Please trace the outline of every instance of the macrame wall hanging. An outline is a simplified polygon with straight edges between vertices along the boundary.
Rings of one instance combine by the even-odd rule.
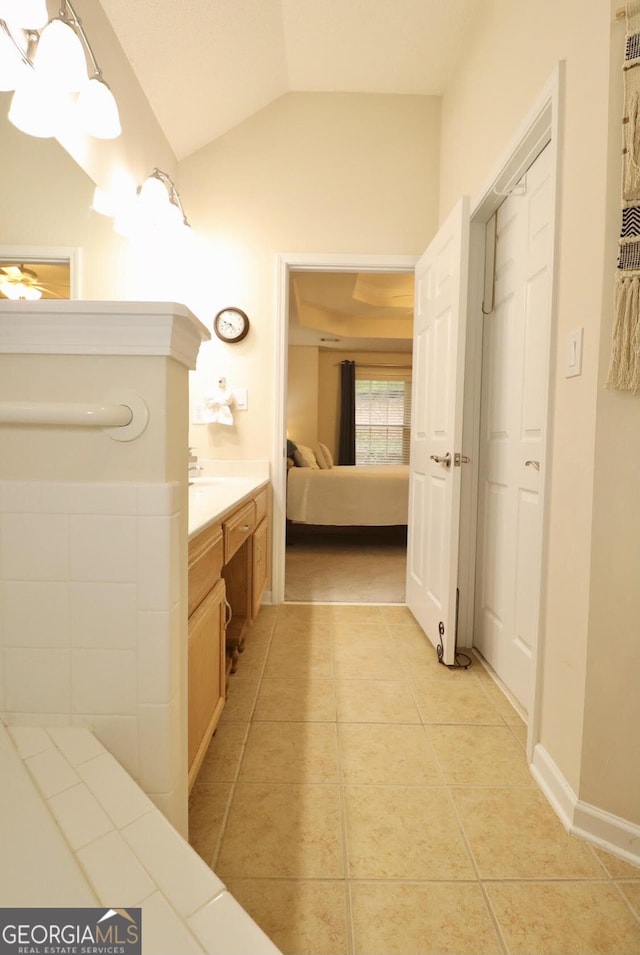
[[[640,0],[627,0],[625,8],[626,30],[623,74],[624,104],[622,126],[623,131],[622,218],[615,286],[614,306],[615,310],[611,357],[607,384],[608,388],[628,391],[636,393],[640,390]]]

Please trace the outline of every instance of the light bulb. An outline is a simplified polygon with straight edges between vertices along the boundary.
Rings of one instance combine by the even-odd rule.
[[[26,39],[23,32],[17,28],[11,30],[10,36],[0,24],[0,91],[14,91],[31,71],[31,67],[26,64],[21,56],[16,44],[23,50],[26,50]],[[6,29],[10,29],[8,23]]]
[[[29,135],[41,138],[47,138],[61,134],[70,121],[72,103],[69,95],[52,88],[41,82],[34,71],[30,70],[30,74],[15,92],[12,98],[8,117],[14,126]]]
[[[41,34],[34,57],[34,64],[36,72],[43,82],[70,92],[78,92],[87,81],[86,58],[82,42],[72,27],[61,19],[57,18],[49,22]]]
[[[42,293],[39,289],[19,283],[9,283],[2,286],[1,292],[10,300],[37,300],[42,297]]]
[[[45,0],[0,0],[0,18],[18,27],[26,29],[39,30],[47,24],[49,17]]]
[[[117,104],[109,87],[100,77],[94,76],[84,84],[80,91],[77,103],[77,112],[79,121],[84,131],[94,137],[102,139],[113,139],[119,136],[121,132],[121,128]]]

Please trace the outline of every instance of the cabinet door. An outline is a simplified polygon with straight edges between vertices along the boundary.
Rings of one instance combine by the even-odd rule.
[[[189,789],[193,784],[224,706],[225,694],[225,587],[223,580],[219,580],[189,619],[188,678],[188,743]]]
[[[268,520],[265,516],[256,529],[253,536],[252,571],[252,617],[254,620],[259,611],[263,592],[266,584],[267,574]]]

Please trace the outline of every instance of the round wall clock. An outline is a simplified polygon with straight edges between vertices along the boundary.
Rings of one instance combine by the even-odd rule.
[[[218,312],[214,318],[213,329],[216,335],[223,341],[229,343],[235,343],[244,339],[248,333],[250,324],[249,319],[245,312],[238,308],[234,307],[227,307]]]

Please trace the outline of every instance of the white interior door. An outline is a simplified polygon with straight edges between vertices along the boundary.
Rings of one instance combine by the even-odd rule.
[[[476,556],[476,603],[474,619],[474,644],[524,709],[530,711],[533,684],[532,659],[538,624],[542,527],[541,488],[544,460],[550,314],[552,194],[551,183],[551,150],[546,148],[526,173],[515,192],[506,199],[496,212],[494,308],[484,321],[478,516],[478,540]]]
[[[455,454],[462,449],[462,412],[469,231],[469,201],[463,196],[416,266],[413,362],[412,414],[407,562],[406,602],[446,665],[455,664],[455,636],[460,504],[460,467],[454,464]]]

